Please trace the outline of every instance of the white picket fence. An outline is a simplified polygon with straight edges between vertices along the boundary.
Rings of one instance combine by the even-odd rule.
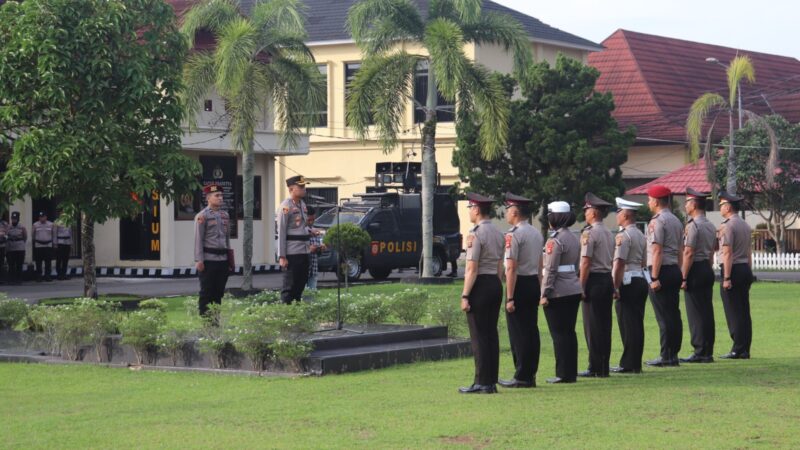
[[[752,270],[756,271],[761,270],[775,270],[800,271],[800,253],[782,253],[782,254],[762,252],[753,252],[753,265]],[[715,255],[714,268],[715,270],[719,269],[719,265],[717,261],[717,255]]]

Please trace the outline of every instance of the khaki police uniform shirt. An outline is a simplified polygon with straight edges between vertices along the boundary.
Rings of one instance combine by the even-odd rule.
[[[638,271],[642,270],[647,244],[644,234],[637,228],[635,224],[630,224],[617,234],[615,240],[616,246],[614,255],[614,259],[621,259],[625,264],[625,271]]]
[[[279,239],[278,248],[278,257],[285,257],[289,255],[304,254],[309,254],[310,249],[309,244],[310,235],[308,232],[306,221],[307,215],[307,207],[303,199],[297,204],[290,198],[288,198],[281,203],[277,214],[278,218],[278,235]],[[298,238],[287,239],[288,235]]]
[[[682,235],[684,231],[683,226],[679,219],[670,210],[662,210],[651,219],[648,226],[647,243],[648,241],[647,256],[647,266],[653,266],[653,244],[660,244],[662,247],[662,266],[678,264],[678,253],[680,250]]]
[[[25,245],[27,241],[27,232],[26,228],[18,223],[16,226],[10,225],[8,226],[6,236],[7,236],[6,251],[9,252],[25,252]]]
[[[516,261],[516,272],[518,276],[529,276],[538,275],[539,265],[542,252],[543,242],[543,238],[540,231],[531,226],[529,222],[523,221],[510,229],[505,236],[505,260],[512,260]]]
[[[466,261],[476,261],[478,264],[478,275],[497,275],[500,261],[503,258],[504,240],[503,234],[493,226],[491,220],[484,220],[472,228],[467,238]]]
[[[0,220],[0,249],[5,249],[7,240],[7,232],[9,224],[6,222],[2,220]],[[2,263],[4,262],[0,261],[0,265],[4,264]]]
[[[214,210],[207,207],[195,216],[195,237],[194,256],[195,262],[206,261],[227,261],[228,257],[227,252],[218,254],[204,251],[204,248],[226,250],[230,248],[230,218],[228,213],[222,209]]]
[[[72,245],[72,228],[61,224],[56,224],[56,241],[57,245]]]
[[[614,240],[611,233],[602,222],[598,222],[586,227],[582,233],[581,240],[581,257],[587,257],[591,259],[589,270],[590,273],[610,273],[612,267],[614,248]]]
[[[33,248],[43,248],[54,247],[55,243],[55,228],[53,223],[49,221],[43,222],[38,221],[32,226],[33,242]]]
[[[722,222],[718,232],[719,244],[720,249],[725,246],[729,246],[731,248],[733,264],[749,263],[751,251],[751,228],[742,218],[735,214]]]
[[[580,256],[580,244],[577,237],[565,227],[551,233],[544,250],[542,290],[542,296],[551,299],[580,294],[582,290],[577,274],[578,263]],[[559,272],[559,267],[571,265],[573,270],[566,272]]]
[[[698,217],[689,219],[685,228],[684,242],[684,246],[694,248],[693,262],[709,260],[714,251],[714,247],[716,236],[716,227],[703,215],[699,215]]]

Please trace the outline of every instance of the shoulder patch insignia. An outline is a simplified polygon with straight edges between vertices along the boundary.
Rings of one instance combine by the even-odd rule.
[[[547,254],[552,254],[554,246],[554,242],[553,240],[549,240],[546,245],[545,249]]]
[[[616,243],[617,248],[618,247],[621,246],[623,242],[623,237],[621,233],[617,234],[617,235],[615,239]]]
[[[513,238],[511,234],[506,234],[505,237],[505,247],[507,248],[511,248],[512,238]]]
[[[584,231],[586,232],[582,233],[581,240],[581,245],[585,245],[584,246],[588,245],[590,238],[590,234],[588,231]]]
[[[472,234],[470,234],[467,239],[467,248],[472,248],[474,239],[476,237]]]
[[[204,215],[201,214],[197,216],[197,219],[196,219],[199,224],[201,224],[205,223],[205,219],[206,220]]]
[[[282,208],[283,214],[287,214],[289,213],[289,209],[288,207],[284,207]]]

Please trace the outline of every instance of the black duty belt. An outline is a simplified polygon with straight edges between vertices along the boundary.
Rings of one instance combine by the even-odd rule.
[[[204,246],[203,251],[206,253],[220,255],[227,255],[228,253],[228,249],[211,248],[205,247]]]
[[[22,241],[23,241],[23,238],[15,238],[9,237],[8,240],[9,242]]]
[[[311,236],[309,235],[287,235],[286,238],[287,241],[307,241],[309,240]]]
[[[35,240],[36,243],[41,244],[52,244],[52,240],[46,241],[39,240]]]

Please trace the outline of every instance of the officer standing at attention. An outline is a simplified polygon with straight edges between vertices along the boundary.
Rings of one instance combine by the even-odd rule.
[[[679,305],[680,289],[682,277],[680,268],[682,253],[682,240],[683,226],[681,222],[670,210],[670,200],[671,192],[666,186],[654,185],[648,191],[648,207],[654,215],[649,223],[647,236],[648,246],[647,258],[651,283],[651,300],[660,331],[661,354],[659,358],[647,361],[647,365],[656,367],[679,366],[678,356],[682,340],[682,323]]]
[[[39,220],[32,226],[33,242],[33,254],[35,263],[36,275],[36,281],[40,283],[43,279],[47,282],[53,281],[51,275],[53,254],[55,245],[55,233],[54,224],[49,221],[46,213],[43,211],[38,214]],[[41,275],[44,269],[44,276]]]
[[[475,364],[474,382],[471,386],[459,388],[459,392],[464,394],[481,393],[492,394],[497,392],[496,385],[498,381],[499,359],[499,340],[497,326],[503,292],[501,280],[503,269],[502,263],[504,243],[503,234],[493,226],[490,219],[493,199],[474,193],[467,194],[470,221],[475,225],[471,230],[467,239],[466,267],[461,298],[461,310],[466,312]]]
[[[9,269],[8,280],[8,284],[20,284],[22,276],[22,265],[24,261],[27,238],[28,237],[26,228],[19,222],[20,216],[20,212],[12,212],[11,217],[11,224],[7,229],[6,257]]]
[[[210,304],[220,304],[224,293],[229,273],[228,250],[230,246],[230,216],[222,207],[224,203],[222,187],[216,184],[208,184],[203,189],[206,198],[207,206],[195,216],[195,235],[194,258],[200,282],[199,304],[198,302],[200,316],[206,316]]]
[[[577,375],[584,377],[609,377],[611,346],[613,293],[613,282],[611,273],[614,249],[614,238],[603,222],[611,204],[590,193],[586,193],[585,198],[584,213],[588,224],[583,230],[581,238],[580,280],[583,291],[583,304],[582,308],[585,337],[589,354],[589,364],[587,370]]]
[[[578,344],[575,330],[577,315],[582,293],[580,282],[576,273],[576,267],[580,258],[580,244],[577,237],[567,228],[575,223],[576,218],[568,203],[556,200],[548,205],[548,222],[551,231],[544,250],[542,288],[540,303],[543,307],[549,330],[552,337],[556,363],[556,377],[548,379],[547,383],[575,383],[577,374]]]
[[[7,231],[9,226],[7,222],[0,217],[0,284],[5,284],[4,262],[6,253]]]
[[[623,348],[623,352],[618,366],[610,368],[613,373],[641,373],[644,344],[644,317],[648,288],[644,273],[646,249],[647,245],[645,235],[635,226],[636,212],[642,204],[616,198],[617,210],[616,220],[621,230],[616,236],[613,269],[614,296],[617,300],[615,306]]]
[[[290,196],[280,204],[278,214],[278,231],[279,239],[278,248],[279,264],[284,271],[281,298],[282,302],[287,304],[301,300],[303,291],[308,281],[310,260],[310,247],[309,242],[310,236],[307,226],[307,207],[303,199],[306,194],[306,181],[303,176],[294,176],[285,180]]]
[[[719,193],[720,211],[724,219],[718,231],[719,246],[721,255],[721,274],[722,280],[721,293],[722,301],[733,346],[730,352],[719,357],[723,359],[749,359],[752,339],[752,325],[749,293],[753,278],[752,269],[751,227],[737,214],[740,210],[742,198],[723,191]]]
[[[682,288],[685,293],[685,303],[687,316],[694,353],[686,358],[681,358],[681,362],[690,363],[713,363],[713,351],[715,339],[715,325],[712,298],[715,279],[711,261],[716,245],[716,228],[705,216],[705,205],[708,194],[699,192],[689,187],[686,191],[685,211],[689,217],[685,228],[682,267]]]
[[[57,280],[66,280],[68,277],[67,273],[68,265],[72,243],[72,228],[65,222],[63,215],[60,215],[56,222],[56,264]]]
[[[542,233],[529,224],[531,200],[508,192],[505,197],[506,211],[506,220],[512,227],[505,235],[506,314],[511,349],[515,370],[514,377],[510,380],[498,380],[501,386],[509,388],[528,388],[536,386],[535,379],[538,369],[540,353],[540,337],[538,325],[538,304],[540,289],[541,256],[543,245]]]

